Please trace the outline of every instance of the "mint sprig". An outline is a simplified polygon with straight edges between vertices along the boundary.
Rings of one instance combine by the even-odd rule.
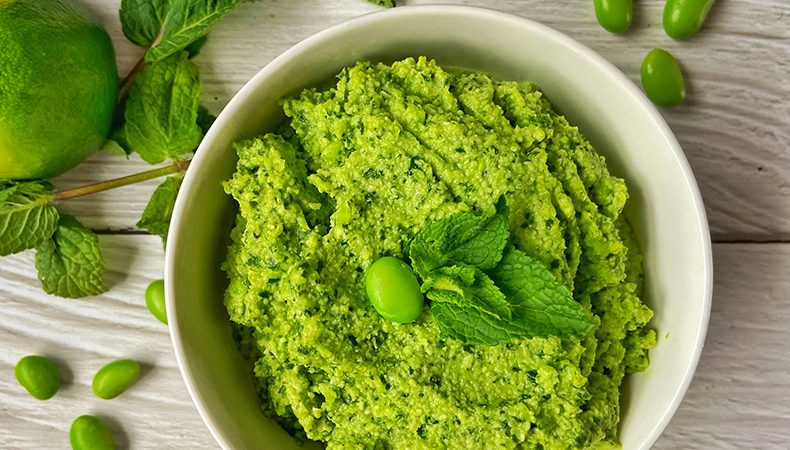
[[[496,212],[491,218],[485,219],[466,213],[457,214],[430,224],[413,239],[408,249],[413,268],[422,281],[422,290],[431,301],[431,310],[443,337],[460,340],[473,344],[497,345],[521,338],[556,336],[562,338],[580,337],[589,334],[595,326],[595,322],[573,298],[569,289],[557,280],[551,271],[541,262],[507,244],[509,212],[503,197],[497,204]]]
[[[96,294],[104,290],[101,284],[102,265],[97,236],[73,218],[60,217],[54,203],[166,175],[183,172],[189,164],[189,156],[196,149],[215,117],[198,104],[202,83],[196,66],[188,60],[198,55],[206,40],[206,34],[224,15],[249,0],[122,0],[119,13],[124,33],[131,41],[146,48],[146,54],[121,82],[111,138],[102,147],[102,151],[127,156],[134,151],[152,165],[171,158],[172,165],[116,179],[71,189],[59,191],[46,181],[22,181],[0,180],[0,257],[37,247],[36,266],[45,291],[55,295],[70,297]],[[181,178],[177,176],[168,179],[156,190],[137,225],[165,239]]]
[[[98,294],[104,290],[101,284],[101,278],[104,271],[96,233],[83,226],[71,216],[60,216],[54,203],[115,188],[175,173],[180,175],[189,165],[189,160],[153,170],[90,185],[66,190],[55,190],[53,185],[45,181],[22,181],[0,180],[0,256],[5,256],[33,248],[37,248],[36,265],[42,286],[47,293],[64,297],[75,297]],[[161,194],[157,197],[155,213],[150,213],[148,219],[160,229],[167,227],[156,220],[155,215],[162,222],[169,219],[172,209],[169,198],[176,194],[165,195]]]

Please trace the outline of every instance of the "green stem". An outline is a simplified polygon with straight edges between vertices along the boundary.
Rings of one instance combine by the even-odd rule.
[[[123,101],[126,97],[129,89],[138,73],[141,72],[145,65],[145,54],[141,58],[122,81],[119,87],[119,103]]]
[[[135,174],[120,178],[105,181],[77,188],[53,192],[53,201],[60,201],[104,191],[132,184],[167,175],[185,171],[189,165],[191,161],[176,162],[169,166]]]

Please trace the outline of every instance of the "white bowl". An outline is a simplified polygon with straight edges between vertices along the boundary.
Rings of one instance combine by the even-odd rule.
[[[626,179],[631,197],[625,211],[635,224],[645,252],[645,300],[656,313],[650,325],[659,331],[659,343],[650,351],[651,365],[646,372],[628,376],[623,391],[620,437],[625,450],[647,449],[654,443],[678,407],[696,368],[706,333],[711,299],[712,267],[709,231],[698,187],[678,142],[656,109],[626,76],[593,51],[557,31],[523,18],[484,9],[456,6],[422,6],[397,8],[351,19],[304,40],[271,62],[240,90],[219,116],[201,144],[184,180],[172,219],[167,247],[165,277],[168,317],[176,357],[188,389],[197,408],[214,437],[224,449],[300,449],[275,422],[262,416],[249,368],[238,353],[231,336],[229,320],[222,301],[226,278],[219,265],[224,261],[235,210],[233,201],[219,185],[233,174],[236,159],[231,142],[275,130],[284,118],[277,100],[306,88],[323,84],[344,67],[359,61],[391,61],[424,54],[444,65],[480,70],[508,80],[537,82],[555,107],[577,126],[607,160],[612,172]]]

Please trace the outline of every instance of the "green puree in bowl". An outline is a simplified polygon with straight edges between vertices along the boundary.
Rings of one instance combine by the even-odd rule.
[[[481,73],[446,70],[424,57],[390,65],[360,63],[339,73],[336,87],[322,92],[310,88],[282,103],[289,120],[275,133],[237,143],[238,170],[224,188],[240,205],[225,269],[231,281],[224,300],[243,352],[253,361],[265,412],[296,437],[327,442],[327,449],[594,449],[618,447],[619,388],[625,374],[644,370],[648,364],[647,350],[655,343],[655,332],[644,328],[653,312],[641,302],[641,254],[630,227],[620,215],[628,195],[623,180],[610,175],[603,160],[578,131],[556,112],[534,84],[499,81]],[[400,324],[384,319],[369,305],[363,278],[368,267],[382,255],[406,259],[403,246],[427,223],[460,212],[491,215],[501,194],[510,208],[510,243],[547,265],[600,324],[586,339],[523,339],[492,347],[442,339],[428,307],[414,323]]]

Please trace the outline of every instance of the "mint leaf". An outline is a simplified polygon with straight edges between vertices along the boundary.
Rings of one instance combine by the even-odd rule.
[[[183,178],[182,173],[168,178],[155,190],[140,219],[136,225],[138,228],[145,229],[152,234],[158,235],[162,238],[163,246],[166,245],[167,236],[170,222],[178,192]]]
[[[480,228],[472,238],[461,244],[446,255],[451,261],[457,261],[472,265],[482,270],[493,268],[500,260],[509,235],[509,211],[503,196],[497,202],[495,215],[483,222]]]
[[[104,268],[101,251],[98,245],[98,238],[95,233],[81,224],[73,216],[63,215],[58,222],[57,229],[52,237],[46,240],[38,246],[35,261],[39,279],[45,292],[62,297],[73,298],[91,295],[97,295],[106,291],[102,283]]]
[[[144,56],[147,63],[159,61],[183,49],[188,49],[190,59],[196,57],[205,41],[205,34],[228,13],[242,4],[256,0],[122,0],[119,15],[124,34],[129,40],[142,47],[151,47]]]
[[[510,319],[512,314],[510,306],[505,297],[485,273],[473,266],[459,263],[457,265],[442,267],[432,271],[422,284],[421,289],[429,299],[435,302],[442,302],[454,304],[463,307],[470,307],[478,309],[484,313],[492,315],[500,319]]]
[[[55,231],[58,221],[58,212],[52,204],[53,198],[51,193],[53,186],[45,181],[18,182],[7,180],[0,180],[0,256],[5,256],[38,246],[42,242],[50,238]]]
[[[170,0],[122,0],[119,12],[120,19],[125,36],[134,43],[140,46],[148,46],[153,44],[162,31],[162,27],[168,12]]]
[[[456,265],[440,267],[428,273],[424,279],[421,288],[423,293],[430,289],[440,286],[440,280],[451,278],[455,282],[461,283],[466,286],[470,286],[474,283],[477,272],[475,267],[461,263]]]
[[[211,28],[215,24],[231,11],[250,0],[170,0],[166,16],[162,28],[162,39],[147,51],[145,58],[147,63],[159,61],[183,49],[191,43],[206,34]]]
[[[458,340],[475,345],[496,345],[509,342],[518,336],[512,336],[508,331],[507,323],[477,309],[469,307],[461,307],[447,302],[436,302],[431,304],[430,308],[439,329],[441,338]]]
[[[186,52],[180,52],[161,61],[147,65],[135,79],[129,93],[125,113],[125,124],[115,137],[129,150],[137,152],[146,161],[152,164],[160,163],[167,158],[173,158],[194,150],[201,141],[203,134],[197,122],[198,112],[198,104],[202,83],[196,66],[188,60]]]
[[[504,252],[502,260],[489,274],[491,278],[512,305],[514,316],[525,322],[528,335],[536,337],[557,336],[562,338],[586,336],[596,325],[592,318],[585,312],[581,304],[574,300],[568,287],[558,281],[546,265],[509,245]]]
[[[409,246],[409,256],[412,261],[415,272],[425,279],[432,270],[456,262],[468,264],[484,270],[494,267],[500,259],[509,235],[508,224],[508,209],[502,197],[497,204],[497,211],[492,218],[486,219],[467,213],[459,213],[428,225],[427,227],[417,234]]]
[[[473,344],[495,345],[508,342],[514,339],[556,336],[562,338],[568,338],[585,336],[591,332],[596,325],[592,318],[584,311],[582,305],[574,300],[569,289],[557,280],[551,271],[541,262],[512,247],[508,246],[505,250],[501,262],[489,272],[490,278],[505,296],[512,310],[512,316],[509,320],[499,319],[472,307],[448,303],[431,303],[431,310],[443,335],[448,338],[458,339]]]
[[[471,214],[460,213],[429,224],[414,237],[409,247],[409,257],[416,273],[423,279],[427,278],[431,271],[448,264],[450,260],[447,255],[458,246],[471,239],[481,227],[482,219]]]

